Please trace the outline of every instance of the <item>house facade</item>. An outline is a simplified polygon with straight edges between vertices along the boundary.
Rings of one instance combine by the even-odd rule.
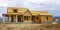
[[[29,10],[28,8],[24,8],[12,7],[8,7],[7,9],[7,13],[2,14],[3,16],[8,18],[8,22],[26,22],[33,23],[31,22],[38,23],[44,23],[49,22],[53,22],[52,15],[47,12],[41,11],[36,11],[38,10],[32,11],[34,10]]]

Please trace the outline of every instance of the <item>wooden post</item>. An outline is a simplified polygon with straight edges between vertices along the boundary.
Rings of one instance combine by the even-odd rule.
[[[11,18],[9,14],[9,22],[11,22]]]
[[[24,14],[23,16],[23,20],[22,20],[24,23]]]
[[[16,14],[16,24],[18,21],[18,16]]]

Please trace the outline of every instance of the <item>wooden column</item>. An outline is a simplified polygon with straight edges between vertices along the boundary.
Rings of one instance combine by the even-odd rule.
[[[20,16],[21,21],[22,23],[22,16]]]
[[[32,23],[32,16],[30,16],[30,19]]]
[[[33,22],[32,17],[33,16],[30,17],[32,22]]]
[[[39,23],[41,23],[41,17],[39,15],[39,19],[38,17],[39,20]]]
[[[16,24],[18,21],[18,16],[16,14]]]
[[[34,22],[36,22],[36,15],[35,18]]]
[[[23,16],[23,20],[22,20],[24,23],[24,14]]]
[[[11,22],[11,16],[9,14],[9,22]]]
[[[22,23],[24,19],[23,20],[24,17],[22,15]]]

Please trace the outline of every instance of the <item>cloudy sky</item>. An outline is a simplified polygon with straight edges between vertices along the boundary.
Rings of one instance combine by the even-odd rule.
[[[47,11],[54,16],[60,16],[60,0],[0,0],[0,14],[5,13],[7,8],[5,7],[24,7],[36,10],[45,11]],[[2,16],[1,14],[0,16]]]

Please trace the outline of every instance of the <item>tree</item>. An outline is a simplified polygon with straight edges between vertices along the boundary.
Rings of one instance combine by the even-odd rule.
[[[60,23],[60,19],[56,19],[56,22],[59,23]]]

